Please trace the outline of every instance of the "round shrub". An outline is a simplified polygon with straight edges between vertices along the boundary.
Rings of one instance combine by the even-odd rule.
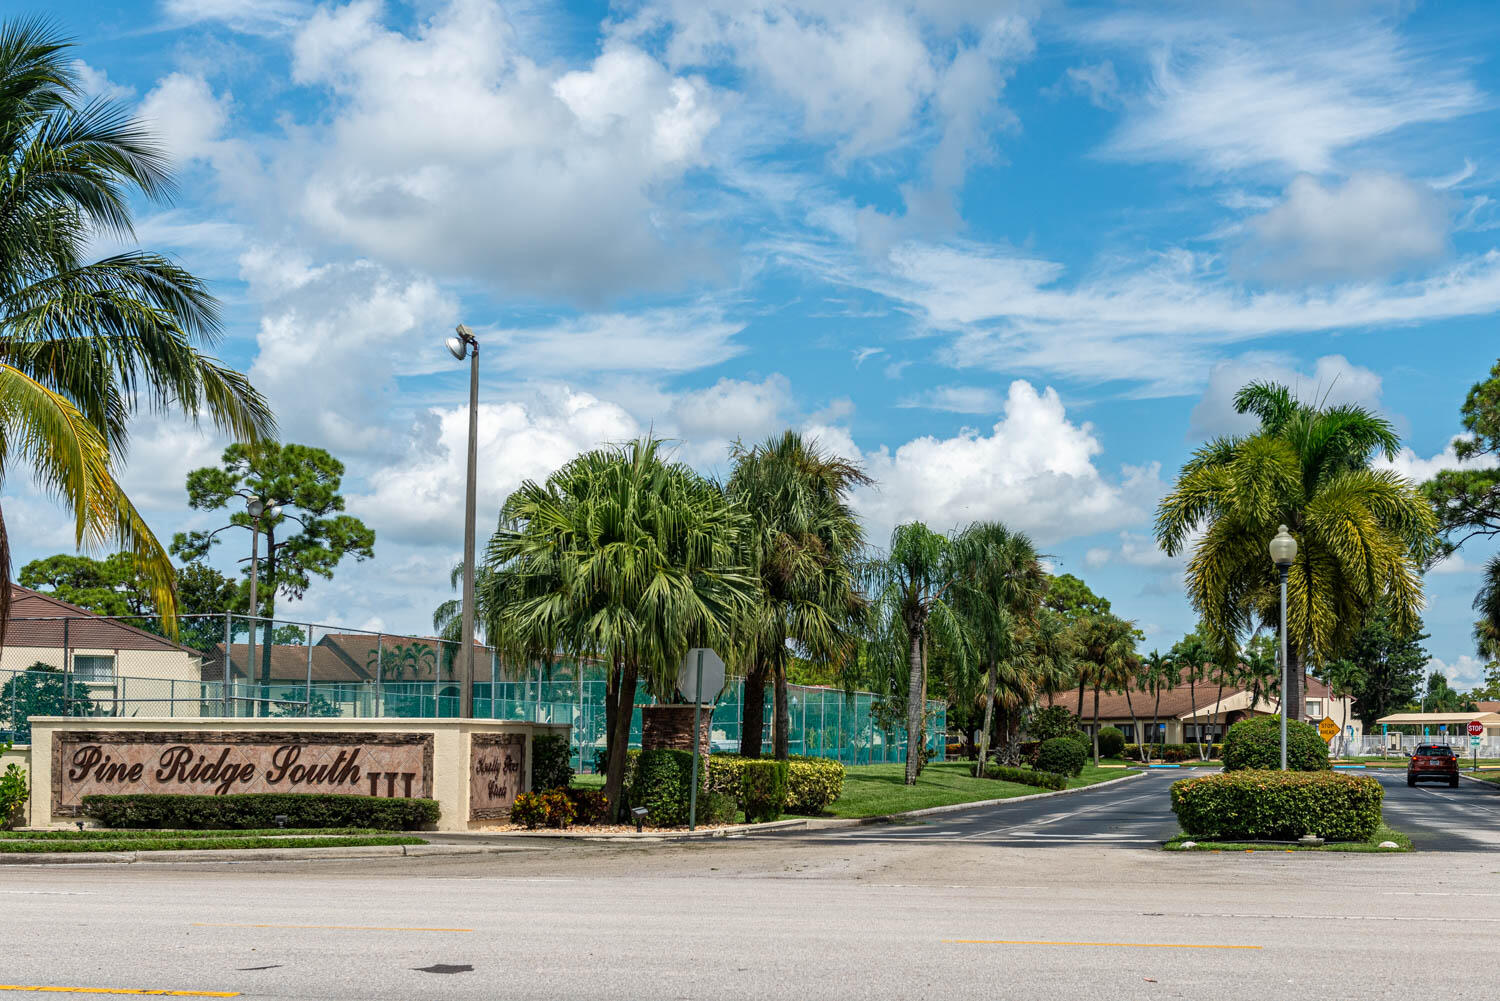
[[[1123,732],[1114,726],[1107,726],[1100,729],[1098,736],[1098,746],[1101,757],[1116,758],[1123,756],[1125,747],[1125,738]]]
[[[1069,776],[1079,776],[1090,751],[1078,740],[1067,737],[1055,737],[1042,742],[1034,768],[1038,770]]]
[[[1061,705],[1052,705],[1034,712],[1025,724],[1025,730],[1032,740],[1042,742],[1058,737],[1080,737],[1083,733],[1079,717]]]
[[[1280,716],[1262,716],[1243,720],[1231,726],[1223,744],[1224,771],[1261,769],[1280,770]],[[1328,749],[1316,729],[1307,723],[1288,720],[1287,733],[1288,768],[1293,771],[1325,771],[1329,769]]]
[[[571,781],[573,770],[570,763],[571,753],[569,738],[561,735],[544,734],[534,737],[532,743],[533,762],[532,775],[532,790],[544,792],[559,788],[566,788]]]
[[[576,816],[576,810],[571,800],[564,789],[559,788],[541,794],[542,800],[546,808],[547,814],[545,821],[548,827],[557,828],[566,828],[572,825]]]

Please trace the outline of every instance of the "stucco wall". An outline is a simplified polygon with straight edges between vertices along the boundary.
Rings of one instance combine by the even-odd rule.
[[[522,734],[526,736],[523,789],[531,789],[532,737],[549,733],[567,736],[572,728],[565,724],[547,724],[512,721],[384,718],[355,720],[340,718],[308,719],[264,718],[89,718],[33,717],[32,722],[32,827],[64,826],[71,818],[52,816],[52,778],[54,735],[60,731],[93,731],[129,733],[151,731],[179,733],[206,732],[257,733],[317,733],[421,734],[433,736],[432,796],[442,807],[438,830],[461,830],[493,824],[494,820],[469,823],[469,771],[471,734]]]

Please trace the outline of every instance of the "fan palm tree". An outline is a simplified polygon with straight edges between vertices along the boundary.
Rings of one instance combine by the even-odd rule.
[[[892,678],[904,675],[906,683],[907,738],[905,784],[914,785],[922,766],[922,751],[925,746],[925,683],[928,633],[940,630],[956,656],[962,656],[967,648],[958,620],[947,598],[960,576],[952,556],[950,540],[918,521],[897,526],[893,531],[889,550],[884,557],[869,562],[865,569],[869,589],[875,600],[875,627],[869,651],[875,670]]]
[[[790,727],[787,670],[793,642],[804,657],[843,669],[853,665],[859,628],[869,606],[858,586],[859,559],[864,546],[863,530],[847,499],[852,488],[871,482],[853,463],[827,452],[792,430],[750,448],[737,442],[730,453],[735,466],[725,492],[749,517],[745,562],[756,572],[761,584],[760,598],[740,630],[747,663],[742,715],[741,754],[758,758],[761,752],[765,682],[770,679],[774,684],[773,753],[778,760],[788,758]]]
[[[549,653],[598,657],[610,668],[606,688],[606,796],[612,809],[619,810],[626,748],[639,680],[661,697],[667,694],[678,667],[690,646],[722,644],[758,598],[758,583],[750,569],[740,564],[748,518],[715,485],[684,465],[663,458],[660,440],[650,438],[581,454],[540,484],[527,480],[504,502],[500,527],[486,547],[483,596],[477,602],[490,641],[519,663]]]
[[[117,474],[127,449],[129,420],[142,408],[204,418],[238,439],[254,441],[275,432],[270,410],[244,377],[200,352],[219,340],[218,305],[200,280],[160,255],[132,250],[89,261],[89,246],[101,237],[127,241],[132,235],[131,196],[160,200],[172,192],[166,154],[141,123],[115,102],[83,99],[69,42],[44,20],[19,20],[0,25],[0,477],[24,467],[71,511],[79,546],[111,546],[133,554],[170,629],[176,618],[171,559],[118,483]],[[7,617],[11,572],[8,542],[0,516],[0,642]]]
[[[1006,688],[1013,692],[1025,687],[1026,680],[1015,655],[1019,630],[1033,623],[1045,592],[1047,577],[1034,546],[1026,535],[1014,532],[999,522],[978,522],[969,526],[954,542],[954,564],[960,580],[953,593],[953,604],[974,644],[977,662],[985,669],[984,712],[975,774],[982,775],[989,748],[989,739],[1002,670],[1007,675]]]
[[[1004,762],[1010,765],[1020,764],[1020,738],[1023,719],[1044,695],[1055,695],[1068,687],[1072,680],[1077,649],[1075,632],[1063,616],[1044,606],[1017,630],[1012,646],[1013,658],[1003,665],[997,679],[999,683],[998,698],[1002,717],[1000,731],[1005,739]]]
[[[1433,545],[1436,519],[1414,485],[1391,471],[1370,468],[1376,454],[1394,457],[1400,441],[1387,420],[1359,406],[1317,406],[1297,401],[1284,386],[1252,382],[1236,394],[1236,409],[1261,420],[1255,435],[1220,437],[1197,449],[1156,511],[1156,538],[1167,554],[1179,554],[1200,531],[1186,573],[1189,596],[1217,659],[1230,663],[1236,652],[1236,638],[1263,624],[1274,628],[1278,620],[1278,577],[1265,549],[1281,523],[1288,525],[1300,548],[1288,575],[1288,644],[1291,685],[1285,702],[1293,713],[1302,705],[1301,676],[1307,665],[1340,656],[1378,600],[1387,598],[1399,628],[1415,629],[1423,602],[1420,570]]]

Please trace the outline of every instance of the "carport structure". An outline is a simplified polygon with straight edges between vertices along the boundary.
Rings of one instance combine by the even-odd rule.
[[[1373,734],[1367,743],[1379,742],[1379,748],[1409,752],[1419,744],[1444,744],[1454,747],[1462,757],[1469,752],[1470,743],[1466,728],[1471,721],[1479,721],[1484,728],[1479,755],[1486,757],[1500,756],[1500,713],[1476,711],[1472,712],[1413,712],[1389,714],[1376,720],[1383,732],[1378,737]],[[1417,729],[1415,733],[1406,732],[1407,727]],[[1402,729],[1391,732],[1396,726]]]

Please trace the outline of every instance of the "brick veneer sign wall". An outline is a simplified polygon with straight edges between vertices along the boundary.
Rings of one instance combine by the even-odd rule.
[[[200,794],[257,793],[335,793],[407,798],[432,796],[433,740],[432,734],[345,732],[126,731],[59,731],[52,745],[51,790],[53,816],[81,816],[81,797],[92,794],[149,793]]]

